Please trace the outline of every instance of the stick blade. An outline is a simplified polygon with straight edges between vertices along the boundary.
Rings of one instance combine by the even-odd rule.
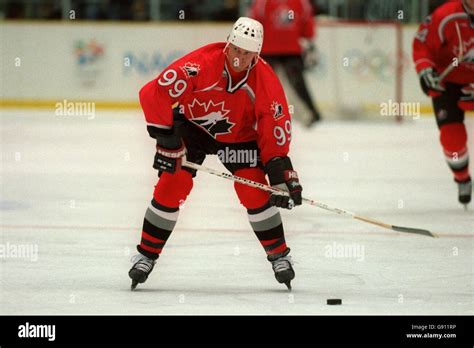
[[[437,238],[437,236],[428,230],[414,228],[398,226],[393,225],[391,226],[392,230],[399,232],[411,233],[416,234],[423,235],[435,238]]]

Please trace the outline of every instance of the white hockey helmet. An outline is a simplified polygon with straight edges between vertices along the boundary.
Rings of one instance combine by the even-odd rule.
[[[231,32],[228,37],[227,42],[232,44],[243,49],[260,54],[262,48],[263,42],[263,27],[261,23],[256,20],[246,17],[240,17],[233,25]]]

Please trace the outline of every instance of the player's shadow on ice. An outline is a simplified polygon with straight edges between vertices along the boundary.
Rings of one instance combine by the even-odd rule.
[[[240,295],[263,294],[273,293],[286,295],[291,294],[299,293],[299,294],[307,292],[310,293],[311,291],[300,290],[293,288],[291,292],[287,290],[284,284],[281,288],[275,287],[237,287],[227,286],[215,287],[207,289],[203,289],[188,287],[179,288],[153,287],[138,287],[132,291],[129,288],[121,290],[136,293],[152,293],[175,294],[178,296],[183,294],[206,295],[218,296],[227,295]]]

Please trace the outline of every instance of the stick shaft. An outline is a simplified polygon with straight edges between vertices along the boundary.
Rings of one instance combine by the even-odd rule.
[[[285,195],[289,195],[288,193],[282,190],[260,183],[247,179],[223,172],[218,171],[189,161],[183,160],[182,165],[189,168],[202,171],[233,181],[241,183],[248,186],[256,187],[268,192],[273,193]]]
[[[322,209],[352,218],[364,222],[384,228],[396,231],[425,235],[435,237],[430,231],[413,228],[395,226],[369,218],[360,216],[348,211],[327,205],[327,204],[306,198],[302,198],[302,202],[306,204],[316,206]],[[222,172],[191,162],[184,160],[183,161],[182,165],[193,169],[202,171],[236,182],[249,186],[261,189],[270,193],[278,194],[282,195],[289,196],[289,193],[283,190],[260,183],[234,175]]]
[[[285,196],[289,196],[289,193],[283,190],[260,183],[247,179],[230,174],[222,172],[194,163],[186,161],[183,161],[182,165],[190,168],[202,171],[233,181],[238,182],[242,184],[261,189],[270,193],[280,194]],[[302,201],[307,204],[319,207],[323,209],[337,213],[337,214],[346,215],[353,217],[355,214],[341,209],[332,207],[326,204],[305,198],[303,198]]]

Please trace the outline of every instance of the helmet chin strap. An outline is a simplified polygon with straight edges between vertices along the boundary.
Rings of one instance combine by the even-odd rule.
[[[229,44],[231,43],[227,42],[223,50],[223,53],[226,54],[226,51],[229,46]]]

